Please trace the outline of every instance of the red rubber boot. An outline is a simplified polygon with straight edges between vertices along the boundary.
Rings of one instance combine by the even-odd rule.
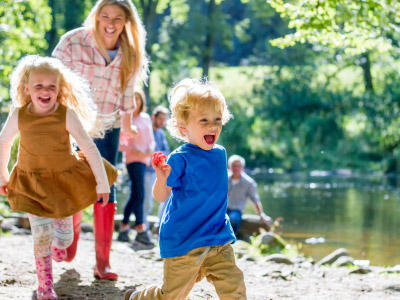
[[[73,215],[73,226],[74,236],[72,244],[66,249],[67,255],[66,253],[66,258],[63,260],[70,263],[74,258],[76,254],[77,249],[77,245],[80,233],[81,228],[81,224],[83,212],[81,211]]]
[[[114,281],[118,279],[118,275],[111,271],[109,260],[110,253],[112,241],[112,237],[114,229],[114,215],[116,210],[115,203],[107,203],[106,207],[101,207],[102,203],[94,203],[94,229],[95,241],[96,261],[96,265],[94,269],[94,275],[97,279],[108,280],[112,280]]]

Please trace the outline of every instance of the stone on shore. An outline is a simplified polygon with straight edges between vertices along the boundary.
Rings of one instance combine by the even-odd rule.
[[[349,256],[349,254],[347,250],[343,248],[339,248],[330,254],[320,260],[317,264],[317,265],[321,265],[332,264],[340,257],[345,256]]]

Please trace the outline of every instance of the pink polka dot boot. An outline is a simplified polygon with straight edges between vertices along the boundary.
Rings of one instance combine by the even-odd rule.
[[[46,256],[44,257],[35,257],[36,264],[36,268],[38,280],[39,285],[37,291],[37,300],[57,300],[58,298],[53,285],[52,267],[52,263],[51,256]]]
[[[57,262],[59,262],[64,261],[67,257],[67,250],[65,249],[60,249],[52,245],[51,248],[52,254],[52,258]]]

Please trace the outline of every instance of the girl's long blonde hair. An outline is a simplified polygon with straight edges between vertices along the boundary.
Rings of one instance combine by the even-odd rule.
[[[59,92],[56,100],[61,104],[73,110],[79,118],[85,130],[93,137],[103,137],[106,129],[102,122],[98,121],[96,105],[93,99],[92,99],[88,83],[78,75],[69,69],[58,59],[49,57],[43,57],[36,55],[28,55],[21,59],[11,76],[11,95],[13,106],[18,107],[24,106],[32,102],[30,95],[26,93],[26,86],[32,73],[36,73],[53,74],[57,76],[58,80],[58,86]]]
[[[179,128],[187,124],[191,112],[198,111],[204,108],[211,107],[216,111],[222,114],[222,125],[226,124],[232,116],[227,106],[225,98],[218,88],[213,84],[204,79],[205,80],[199,80],[190,78],[186,78],[177,83],[170,91],[169,96],[171,115],[170,119],[167,122],[167,128],[171,135],[176,138],[185,141],[187,141],[185,136],[181,132]]]
[[[146,56],[145,45],[146,33],[136,9],[131,0],[98,0],[86,19],[84,23],[84,26],[91,28],[97,43],[104,57],[110,62],[110,59],[103,42],[99,30],[99,14],[102,8],[107,5],[116,5],[120,7],[124,10],[127,22],[124,27],[124,28],[120,35],[120,45],[122,52],[122,59],[120,77],[121,92],[124,92],[128,82],[132,76],[136,76],[144,82],[147,82],[148,70],[148,61]]]

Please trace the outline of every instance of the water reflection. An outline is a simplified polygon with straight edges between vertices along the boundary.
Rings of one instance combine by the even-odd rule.
[[[328,254],[339,247],[345,247],[355,259],[369,259],[373,265],[391,265],[400,264],[400,187],[400,181],[398,177],[360,176],[351,176],[316,174],[320,176],[313,176],[301,174],[287,175],[266,173],[254,175],[259,185],[259,193],[268,214],[275,218],[279,216],[284,218],[278,231],[283,237],[294,242],[302,242],[303,252],[317,260]],[[325,238],[325,243],[304,243],[307,238]]]

